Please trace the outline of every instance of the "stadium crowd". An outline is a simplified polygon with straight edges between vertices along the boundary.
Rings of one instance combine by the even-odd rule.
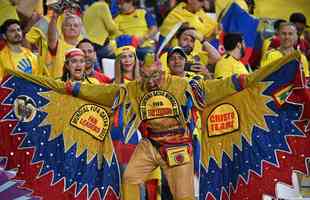
[[[60,81],[78,81],[88,84],[125,84],[149,75],[139,69],[141,65],[152,62],[152,55],[156,57],[161,44],[171,37],[164,49],[159,55],[161,69],[160,73],[173,75],[197,80],[224,79],[235,74],[241,75],[251,73],[286,55],[298,50],[302,53],[301,60],[305,76],[309,78],[310,42],[310,31],[305,15],[298,12],[290,14],[289,20],[277,19],[274,23],[274,33],[264,38],[257,65],[252,65],[242,60],[247,48],[242,32],[223,32],[221,22],[211,14],[215,12],[214,0],[188,0],[180,1],[176,0],[156,1],[112,0],[83,1],[71,0],[47,1],[38,1],[34,5],[22,7],[17,0],[0,0],[0,23],[1,27],[0,48],[0,81],[4,79],[6,74],[5,67],[31,74],[52,77]],[[161,176],[161,172],[158,167],[152,173],[141,188],[141,194],[149,199],[172,199],[166,180]],[[235,2],[246,12],[252,15],[255,8],[255,0],[239,0]],[[221,38],[225,52],[220,51],[211,41]],[[223,5],[222,11],[216,13],[217,18],[223,15],[228,5]]]

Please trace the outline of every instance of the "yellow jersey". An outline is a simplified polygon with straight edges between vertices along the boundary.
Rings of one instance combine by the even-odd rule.
[[[37,46],[39,50],[38,57],[38,61],[40,66],[42,66],[43,73],[47,75],[49,74],[47,70],[47,68],[51,67],[52,62],[52,58],[51,55],[48,50],[47,34],[48,28],[48,21],[47,17],[43,17],[37,22],[36,22],[26,34],[25,37],[28,42]]]
[[[21,71],[26,73],[30,73],[36,75],[41,75],[38,63],[37,56],[35,55],[28,49],[21,47],[21,52],[17,53],[10,50],[8,46],[5,46],[0,52],[0,81],[2,80],[5,75],[5,68],[9,68],[15,70]]]
[[[50,68],[48,68],[50,76],[54,78],[62,77],[64,64],[65,58],[65,53],[66,51],[75,47],[75,45],[73,45],[66,43],[61,37],[58,41],[57,47],[55,50],[55,52],[51,53],[52,55],[52,64]]]
[[[83,15],[83,21],[86,32],[86,33],[91,41],[100,45],[103,45],[108,37],[112,35],[112,36],[116,36],[120,34],[114,21],[113,21],[109,7],[107,3],[103,1],[99,1],[101,2],[96,2],[93,4],[88,8],[86,10]]]
[[[115,22],[118,28],[123,34],[134,35],[139,37],[143,37],[148,32],[149,28],[149,27],[156,26],[155,19],[148,13],[143,9],[135,9],[132,13],[128,14],[123,14],[121,13],[115,17]],[[155,42],[152,40],[148,39],[143,43],[142,47],[150,47],[154,46]]]
[[[217,22],[207,15],[202,9],[196,13],[192,13],[185,9],[186,5],[184,2],[181,2],[170,12],[163,22],[163,23],[160,28],[160,31],[161,35],[166,36],[170,31],[173,26],[179,22],[185,22],[189,23],[189,26],[193,27],[200,33],[204,36],[208,38],[209,37],[214,33],[216,32],[217,26]]]
[[[215,72],[214,74],[215,78],[224,78],[232,76],[234,74],[239,74],[237,75],[243,74],[247,74],[249,73],[243,63],[233,57],[233,56],[226,54],[221,57],[221,58],[217,63],[215,67]]]

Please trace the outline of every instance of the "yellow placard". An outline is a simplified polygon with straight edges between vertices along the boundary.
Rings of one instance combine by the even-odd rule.
[[[177,146],[179,147],[175,147],[167,148],[167,157],[169,166],[173,166],[182,165],[189,162],[190,161],[190,157],[189,155],[187,146]]]
[[[222,134],[230,133],[239,129],[239,117],[236,109],[230,104],[222,104],[218,106],[208,115],[207,122],[208,134],[210,137],[215,136],[224,135]]]
[[[79,108],[79,110],[75,112],[70,121],[70,124],[75,127],[91,135],[100,140],[103,140],[105,136],[108,132],[110,124],[110,120],[108,114],[105,109],[97,105],[91,104],[86,104]]]
[[[157,90],[158,91],[153,91],[146,94],[143,98],[140,104],[140,110],[141,118],[142,120],[147,119],[152,119],[166,117],[173,117],[179,115],[179,110],[177,102],[174,96],[173,96],[169,93],[167,91]]]

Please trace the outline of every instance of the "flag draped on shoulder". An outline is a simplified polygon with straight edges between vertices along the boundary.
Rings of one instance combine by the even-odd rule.
[[[200,199],[227,199],[236,200],[245,199],[258,200],[262,199],[263,194],[274,196],[277,182],[291,184],[291,176],[294,169],[307,174],[306,158],[310,156],[310,149],[305,147],[310,146],[310,107],[310,88],[305,85],[304,78],[300,70],[299,61],[292,57],[288,59],[282,59],[272,63],[267,67],[272,68],[276,65],[282,65],[279,69],[263,78],[259,74],[263,74],[261,70],[248,75],[257,80],[243,90],[218,102],[209,105],[202,114],[202,123],[200,187]],[[235,84],[243,86],[240,81]]]

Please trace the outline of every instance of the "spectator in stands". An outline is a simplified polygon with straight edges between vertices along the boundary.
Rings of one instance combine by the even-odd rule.
[[[48,50],[48,27],[51,20],[55,12],[63,13],[57,18],[57,33],[61,35],[62,33],[62,24],[66,15],[80,15],[80,7],[75,1],[71,1],[69,6],[62,8],[56,8],[55,3],[47,4],[47,14],[45,16],[34,13],[32,19],[33,23],[28,23],[28,27],[30,30],[26,33],[25,37],[27,42],[27,46],[38,53],[38,60],[40,66],[44,66],[44,69],[51,69],[53,65],[51,53]],[[49,74],[50,72],[44,71],[45,74]],[[83,32],[81,30],[81,35],[83,35]]]
[[[244,64],[239,60],[244,56],[245,52],[245,44],[241,33],[226,33],[224,37],[224,46],[226,53],[222,57],[217,63],[215,67],[215,75],[214,73],[215,78],[224,78],[232,76],[234,74],[248,74],[248,71]]]
[[[109,37],[115,37],[120,34],[120,33],[114,21],[113,21],[109,6],[104,0],[99,0],[91,5],[84,13],[83,17],[83,21],[85,29],[89,39],[94,43],[98,59],[100,65],[101,63],[101,58],[114,58],[115,56],[113,51],[109,43]]]
[[[303,37],[303,35],[305,28],[309,27],[307,24],[306,17],[301,13],[293,13],[288,20],[296,26],[298,38],[297,45],[297,49],[304,53],[308,59],[309,61],[310,59],[310,45]]]
[[[62,76],[62,69],[64,64],[65,56],[64,52],[70,49],[75,47],[78,43],[80,39],[80,35],[82,26],[82,22],[80,18],[76,15],[66,15],[62,24],[62,36],[57,31],[57,21],[59,16],[55,11],[48,26],[48,47],[53,57],[53,61],[52,66],[50,70],[50,75],[55,78]]]
[[[170,74],[173,75],[183,77],[185,77],[185,66],[187,59],[187,57],[185,53],[181,47],[174,47],[168,52],[167,57],[167,65],[170,71]]]
[[[137,9],[134,4],[134,0],[118,0],[120,10],[120,14],[116,16],[115,21],[119,29],[122,33],[137,37],[139,38],[139,45],[137,49],[137,57],[141,60],[147,52],[153,52],[155,43],[154,39],[158,31],[156,20],[154,16],[149,12],[143,9]]]
[[[210,79],[211,76],[207,67],[209,64],[213,65],[221,58],[217,50],[211,45],[209,43],[204,37],[200,38],[195,28],[190,27],[185,25],[183,25],[179,30],[176,35],[178,45],[182,48],[185,53],[187,57],[187,61],[185,66],[186,76],[190,78],[197,78]],[[202,50],[198,52],[194,51],[196,42],[194,41],[199,40],[202,45],[203,43]],[[166,58],[163,56],[162,60]]]
[[[297,30],[294,24],[290,23],[281,23],[279,28],[280,46],[279,48],[270,50],[270,51],[265,54],[261,61],[261,67],[263,67],[267,65],[275,60],[279,59],[284,56],[294,52],[295,48],[295,44],[297,43],[298,39]],[[307,77],[309,77],[309,67],[308,62],[305,56],[302,53],[301,58],[301,62],[303,65],[303,69],[306,76]]]
[[[262,55],[263,55],[268,51],[271,49],[276,48],[278,48],[280,45],[279,31],[279,27],[281,23],[285,23],[287,21],[283,19],[279,19],[274,22],[273,27],[275,32],[273,36],[271,38],[267,38],[264,42],[262,51]]]
[[[83,51],[85,58],[85,74],[87,77],[91,77],[97,79],[100,83],[107,84],[112,82],[112,80],[108,77],[104,75],[104,74],[100,72],[100,67],[98,63],[96,53],[93,44],[90,40],[86,39],[82,39],[77,46],[77,48],[81,49]]]
[[[139,79],[139,62],[136,55],[136,47],[138,44],[138,38],[132,37],[128,35],[123,35],[115,39],[117,44],[116,54],[117,58],[115,64],[115,83],[121,84],[123,83],[127,83],[131,81]]]
[[[37,60],[37,56],[32,53],[29,49],[22,47],[23,35],[19,21],[15,19],[8,19],[2,24],[1,29],[1,33],[3,38],[5,39],[6,43],[5,47],[0,51],[0,81],[2,80],[5,74],[4,67],[25,72],[26,73],[37,74],[35,75],[41,74],[42,70],[41,70]]]
[[[202,37],[210,39],[211,38],[216,34],[217,30],[217,25],[216,21],[209,17],[206,13],[202,8],[204,4],[204,0],[186,0],[186,2],[182,2],[177,5],[168,15],[164,20],[162,25],[160,29],[161,36],[165,37],[170,31],[172,27],[179,22],[185,22],[189,24],[189,26],[194,27],[201,36]]]
[[[87,83],[98,84],[99,82],[97,79],[89,77],[86,76],[85,71],[85,56],[82,50],[81,50],[77,48],[72,48],[65,52],[65,60],[63,68],[63,73],[61,77],[61,80],[65,82],[68,81],[79,81]]]

